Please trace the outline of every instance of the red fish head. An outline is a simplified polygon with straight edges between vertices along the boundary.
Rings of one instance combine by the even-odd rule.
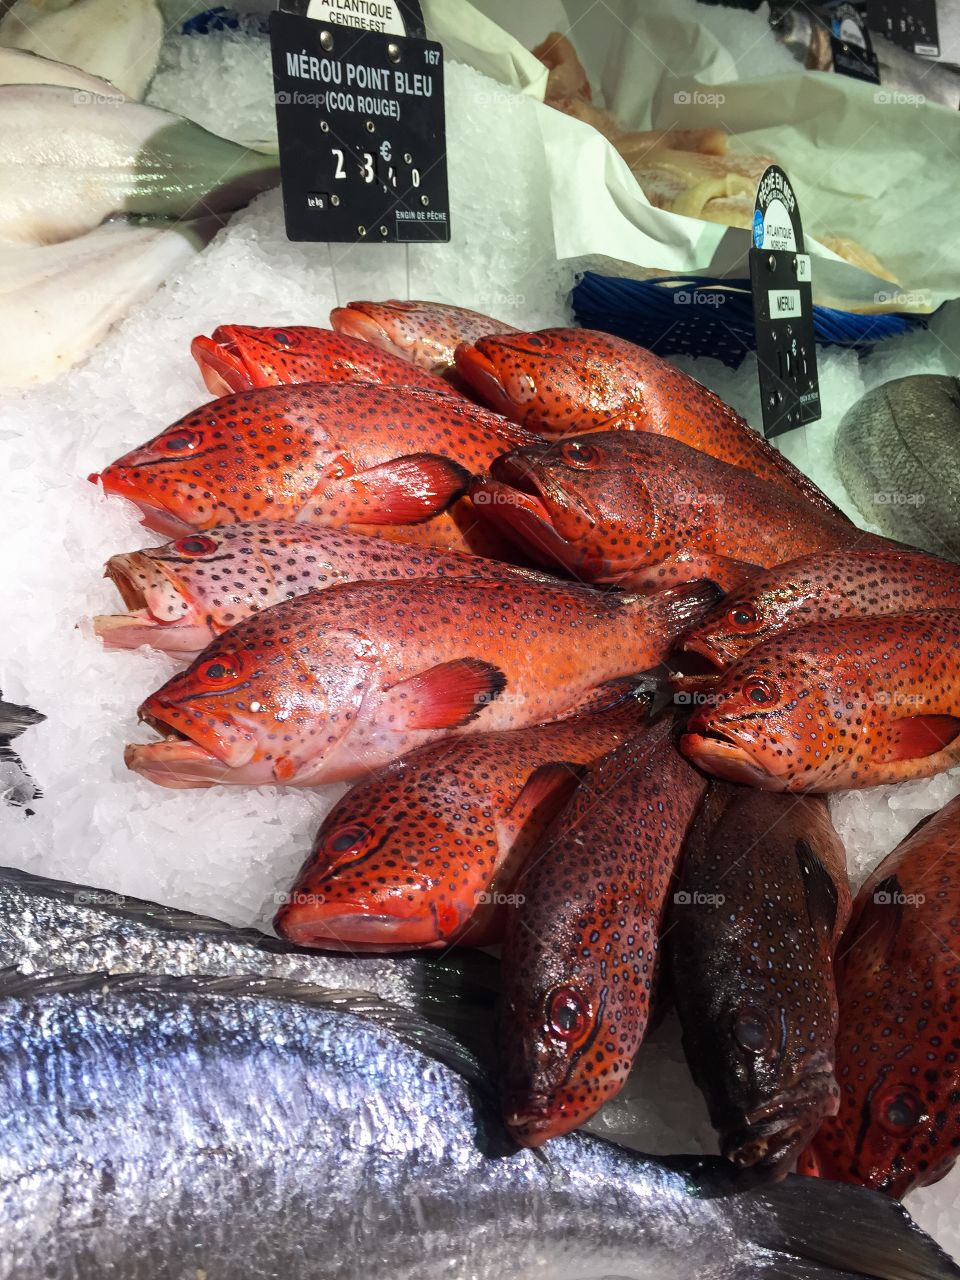
[[[333,310],[329,319],[336,333],[366,341],[391,354],[411,361],[422,367],[440,370],[450,365],[446,353],[449,340],[444,332],[436,340],[432,334],[431,307],[414,301],[388,300],[378,303],[359,301]],[[435,308],[442,313],[439,303]]]
[[[217,625],[209,606],[203,602],[191,587],[190,572],[198,564],[223,558],[219,539],[212,534],[192,533],[163,547],[113,556],[107,563],[105,575],[113,581],[130,613],[101,616],[94,620],[94,629],[108,648],[135,648],[144,643],[172,653],[193,655],[200,652],[223,627]]]
[[[705,616],[702,622],[683,637],[679,646],[682,651],[699,655],[719,670],[725,669],[743,657],[766,638],[783,625],[783,620],[792,615],[796,619],[791,625],[802,625],[803,619],[796,616],[789,603],[775,592],[750,593],[749,587],[745,590],[728,596]]]
[[[553,445],[525,447],[500,457],[491,464],[492,481],[476,483],[472,496],[478,512],[513,541],[543,564],[558,563],[572,573],[613,582],[619,572],[636,564],[635,548],[651,543],[658,523],[655,506],[643,479],[621,460],[615,448],[608,447],[606,434],[570,437]],[[622,558],[610,554],[609,529],[623,527]]]
[[[207,388],[213,396],[296,380],[282,375],[280,366],[296,355],[301,343],[300,332],[294,326],[288,329],[264,327],[226,325],[217,327],[211,337],[197,336],[191,344],[191,352],[197,362]]]

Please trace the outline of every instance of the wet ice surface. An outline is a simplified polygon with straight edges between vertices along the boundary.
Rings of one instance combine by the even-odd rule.
[[[5,551],[0,567],[5,623],[0,657],[0,685],[9,699],[38,706],[49,718],[19,739],[16,747],[45,795],[29,820],[20,809],[0,808],[0,845],[5,863],[247,923],[268,921],[276,892],[288,886],[337,791],[162,791],[125,771],[123,743],[152,736],[136,723],[136,706],[175,669],[170,659],[152,652],[105,653],[78,620],[118,606],[114,589],[99,576],[107,556],[160,540],[140,529],[131,507],[103,499],[83,477],[207,398],[189,352],[189,339],[222,323],[325,323],[330,308],[353,297],[418,296],[458,302],[529,327],[568,322],[567,295],[578,263],[555,264],[535,107],[467,68],[447,66],[447,110],[454,241],[432,249],[291,245],[285,240],[277,191],[257,199],[183,274],[129,316],[84,366],[47,388],[0,398],[0,461],[4,482],[0,535]],[[160,105],[185,107],[209,128],[246,140],[269,137],[267,47],[226,34],[168,43],[151,98]],[[597,1120],[598,1131],[657,1153],[716,1149],[704,1106],[685,1068],[676,1020],[669,1014],[644,1047],[631,1085]],[[849,510],[831,461],[831,437],[845,408],[877,381],[911,372],[960,372],[951,335],[939,320],[935,331],[888,344],[864,362],[849,352],[820,351],[824,421],[780,440],[786,452]],[[840,796],[832,804],[857,884],[915,823],[960,791],[960,770],[929,781]],[[960,1232],[953,1207],[960,1184],[959,1173],[910,1198],[910,1209],[941,1241],[960,1255]],[[752,359],[736,372],[710,361],[685,361],[683,366],[758,424],[758,392]],[[215,78],[200,74],[220,58]]]

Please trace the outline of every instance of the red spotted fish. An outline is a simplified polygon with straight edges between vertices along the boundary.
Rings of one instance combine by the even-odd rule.
[[[280,935],[300,945],[359,951],[488,944],[500,940],[506,911],[515,905],[512,885],[545,828],[574,791],[585,769],[642,727],[648,714],[649,697],[628,695],[610,708],[527,729],[482,733],[423,746],[353,787],[335,806],[320,827],[311,854],[274,922]]]
[[[425,391],[356,384],[306,385],[259,388],[226,396],[197,408],[148,442],[113,462],[91,480],[140,506],[147,527],[172,536],[240,521],[268,518],[337,526],[346,524],[376,528],[421,523],[446,511],[465,490],[471,473],[483,472],[497,455],[521,442],[530,443],[528,433],[471,404]],[[428,535],[444,546],[460,539],[450,518],[431,527]]]
[[[561,435],[618,429],[668,436],[730,464],[745,468],[795,498],[804,498],[838,518],[847,519],[821,491],[718,396],[662,358],[637,345],[605,333],[585,329],[559,328],[533,332],[514,332],[468,340],[456,352],[457,372],[485,403],[511,419],[541,433]]]
[[[94,629],[107,647],[131,649],[146,644],[180,657],[196,657],[213,639],[253,613],[277,603],[336,583],[386,579],[403,582],[423,577],[480,579],[496,577],[545,580],[545,576],[473,555],[410,544],[352,531],[283,521],[263,520],[222,526],[205,533],[195,532],[161,546],[113,556],[107,563],[105,575],[114,582],[129,612],[94,618]]]
[[[461,307],[436,302],[390,300],[381,302],[355,301],[333,311],[330,320],[335,331],[346,336],[361,339],[426,371],[437,372],[448,369],[454,364],[454,353],[458,344],[472,342],[483,335],[519,332],[513,327],[480,313]]]
[[[191,349],[210,394],[218,396],[257,387],[295,384],[363,381],[382,385],[415,386],[441,394],[457,395],[450,383],[428,372],[416,369],[407,361],[365,341],[313,326],[260,327],[225,324],[216,328],[211,337],[199,336],[193,339]]]
[[[704,657],[716,668],[723,669],[778,632],[816,622],[851,617],[960,608],[960,567],[930,554],[906,548],[879,549],[874,547],[805,556],[749,577],[743,587],[720,603],[681,643],[682,650]]]
[[[163,741],[127,747],[127,766],[158,783],[173,787],[278,783],[301,786],[356,779],[421,745],[451,733],[522,728],[577,711],[604,682],[648,669],[661,661],[676,639],[716,598],[715,589],[703,584],[668,590],[652,597],[620,595],[572,585],[499,580],[451,581],[419,579],[413,581],[342,584],[280,603],[246,619],[209,645],[187,670],[175,676],[142,704],[139,717],[165,737]]]
[[[838,965],[840,1029],[837,1045],[838,1113],[827,1119],[800,1163],[800,1171],[846,1182],[860,1183],[899,1198],[915,1187],[933,1184],[951,1170],[960,1151],[960,962],[957,952],[960,905],[960,800],[959,796],[919,824],[875,870],[858,893],[851,922],[842,942]]]
[[[927,613],[833,620],[777,634],[737,661],[710,686],[710,692],[691,717],[680,747],[695,764],[719,777],[771,790],[820,792],[859,788],[931,776],[960,761],[960,611],[934,611]]]
[[[728,590],[741,584],[757,566],[770,566],[806,554],[855,545],[890,545],[764,480],[670,438],[638,432],[606,431],[527,446],[497,459],[490,468],[493,480],[476,479],[471,490],[477,513],[541,564],[561,567],[584,581],[622,585],[634,590],[654,589],[669,583],[706,577]]]
[[[502,972],[500,1039],[504,1120],[509,1131],[522,1146],[537,1146],[582,1124],[623,1087],[646,1030],[657,971],[659,941],[668,893],[686,831],[704,793],[706,782],[673,748],[671,720],[663,719],[611,752],[588,776],[544,836],[516,887],[523,904],[508,914]]]
[[[705,1098],[725,1156],[739,1166],[752,1166],[774,1177],[785,1176],[826,1115],[836,1110],[838,1093],[833,1070],[838,1011],[832,957],[851,908],[845,854],[822,799],[766,792],[713,782],[687,838],[679,883],[664,940],[688,1065]]]

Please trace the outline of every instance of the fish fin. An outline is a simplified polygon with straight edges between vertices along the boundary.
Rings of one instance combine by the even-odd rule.
[[[545,723],[552,723],[578,716],[608,710],[631,698],[638,702],[651,703],[656,689],[656,681],[651,677],[640,676],[618,678],[607,681],[590,690],[568,708]]]
[[[44,714],[24,705],[6,702],[0,693],[0,736],[10,739],[20,735],[28,727],[42,722],[47,718]]]
[[[513,845],[524,828],[532,822],[538,826],[552,817],[573,793],[586,771],[586,767],[561,761],[540,764],[529,776],[511,808],[498,822],[498,831],[501,835],[503,844]],[[541,812],[545,805],[549,813]]]
[[[892,760],[902,761],[922,758],[936,754],[960,735],[960,718],[950,715],[921,715],[897,719],[890,724],[891,742],[890,747]]]
[[[384,704],[384,714],[393,718],[395,727],[402,730],[452,729],[469,724],[483,709],[503,692],[507,682],[505,674],[495,665],[480,659],[464,658],[437,665],[389,687]]]
[[[836,924],[839,899],[836,885],[820,858],[805,839],[801,838],[796,841],[795,852],[800,868],[808,913],[812,923],[823,928],[828,935],[832,935]]]
[[[867,972],[874,972],[889,963],[899,934],[904,908],[904,895],[898,876],[894,873],[873,884],[872,894],[866,899],[844,937],[844,944],[849,948],[838,953],[838,974],[842,971],[849,950],[855,951],[857,966]]]
[[[403,456],[351,475],[336,483],[338,491],[346,495],[350,509],[348,516],[351,521],[375,525],[388,524],[421,523],[439,514],[464,493],[470,480],[470,473],[458,463],[440,455],[425,452]]]

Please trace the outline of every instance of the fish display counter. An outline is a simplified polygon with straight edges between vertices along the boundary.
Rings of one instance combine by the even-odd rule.
[[[842,82],[829,19],[696,3],[614,6],[590,23],[578,2],[527,8],[424,0],[425,33],[442,45],[450,240],[370,243],[291,239],[265,13],[158,8],[151,0],[14,1],[0,15],[0,388],[4,627],[0,666],[0,1076],[6,1137],[0,1183],[0,1277],[499,1280],[960,1277],[957,854],[960,843],[959,283],[937,169],[957,127],[953,67],[935,62],[925,109],[873,97],[907,93],[917,60],[877,34],[880,86]],[[714,359],[686,287],[666,291],[687,353],[628,340],[592,279],[590,326],[576,322],[584,272],[663,283],[741,279],[758,181],[772,158],[796,175],[818,303],[857,318],[855,342],[818,334],[819,419],[767,436],[754,350]],[[937,138],[918,143],[917,243],[900,247],[905,204],[881,170],[935,123]],[[870,136],[844,171],[843,132],[873,118]]]

